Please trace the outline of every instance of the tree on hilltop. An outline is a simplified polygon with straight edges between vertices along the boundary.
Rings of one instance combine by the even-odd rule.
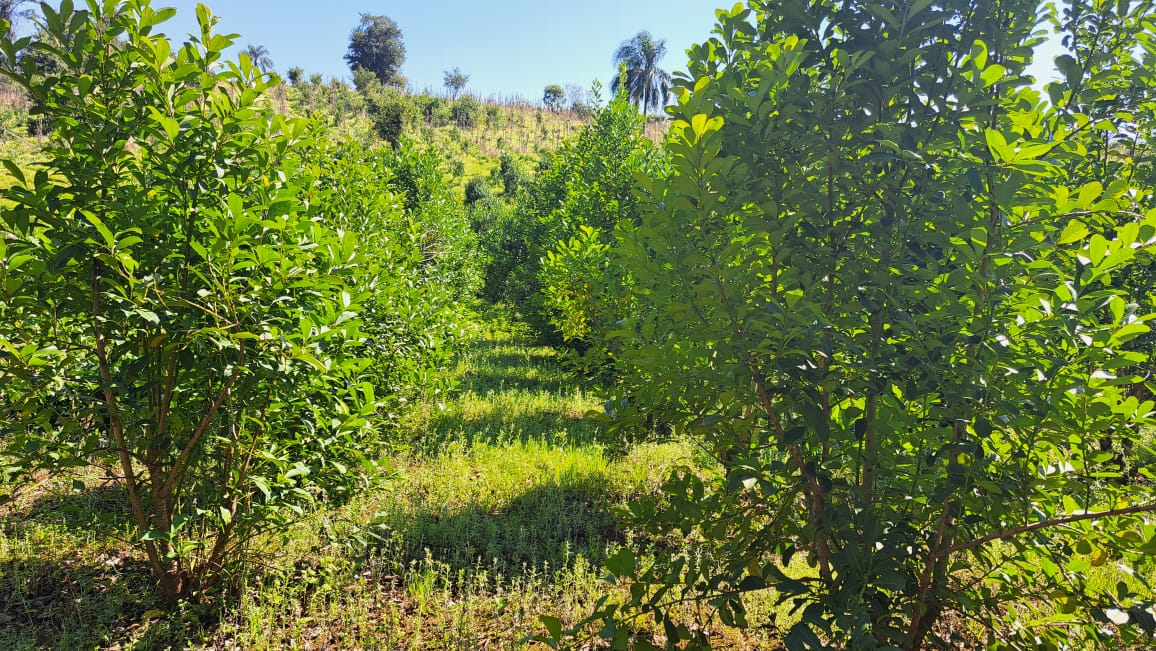
[[[641,31],[631,39],[622,43],[614,54],[615,65],[620,69],[625,67],[625,75],[615,77],[611,85],[611,92],[616,95],[625,89],[630,99],[642,112],[659,111],[669,102],[672,80],[670,74],[657,66],[666,52],[665,40],[656,39],[647,31]]]
[[[565,92],[561,86],[556,84],[552,84],[545,87],[543,98],[543,102],[547,108],[553,112],[557,112],[561,110],[565,97]]]
[[[464,89],[470,78],[470,76],[461,72],[460,68],[456,67],[451,70],[444,71],[444,85],[450,93],[452,99],[456,99],[460,92]]]
[[[404,82],[398,71],[405,60],[405,49],[402,39],[402,33],[395,21],[385,16],[361,13],[359,25],[352,31],[348,50],[344,58],[352,71],[360,67],[373,72],[383,84],[399,85]]]

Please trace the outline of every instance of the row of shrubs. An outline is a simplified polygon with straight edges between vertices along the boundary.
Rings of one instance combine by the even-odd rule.
[[[173,598],[204,594],[230,586],[237,559],[252,537],[281,528],[323,503],[339,503],[374,474],[402,404],[443,386],[439,369],[463,326],[462,306],[475,296],[481,278],[476,237],[445,181],[438,156],[406,145],[374,149],[337,140],[317,123],[280,114],[270,97],[275,81],[249,64],[219,64],[232,39],[211,33],[215,20],[203,7],[198,10],[202,38],[175,45],[151,29],[173,14],[145,1],[47,13],[43,39],[2,39],[4,74],[27,93],[52,131],[41,160],[26,167],[7,165],[14,178],[0,231],[0,432],[0,466],[8,479],[33,471],[90,468],[122,485],[132,507],[136,541],[163,590]],[[18,63],[29,47],[60,63],[51,72]]]
[[[497,128],[506,125],[511,118],[508,109],[499,104],[485,103],[469,93],[453,100],[427,93],[410,93],[398,87],[382,84],[373,74],[367,76],[355,75],[353,87],[342,81],[335,81],[329,84],[300,84],[281,88],[278,92],[284,92],[288,106],[294,114],[309,116],[323,116],[338,126],[364,115],[378,139],[395,144],[404,136],[413,137],[423,128],[437,128],[452,126],[467,130],[483,126]]]
[[[1156,598],[1150,584],[1156,547],[1151,335],[1156,244],[1156,118],[1150,98],[1156,86],[1156,31],[1145,17],[1152,5],[1007,6],[999,19],[976,18],[970,4],[948,0],[910,4],[894,15],[887,4],[791,0],[720,9],[712,41],[693,49],[661,153],[638,138],[638,117],[615,105],[555,159],[511,206],[479,202],[471,213],[490,256],[485,293],[521,305],[547,331],[573,343],[582,372],[604,391],[607,418],[620,432],[689,438],[707,460],[671,473],[660,496],[631,503],[627,523],[647,540],[686,542],[617,551],[605,565],[622,590],[569,629],[547,616],[542,641],[558,648],[610,637],[615,648],[655,648],[632,636],[637,619],[652,619],[664,629],[666,648],[709,648],[709,634],[677,615],[687,599],[706,605],[729,627],[755,625],[757,595],[772,591],[793,617],[759,624],[782,626],[787,649],[1058,648],[1149,648],[1156,630]],[[1040,11],[1060,26],[1072,51],[1055,59],[1061,76],[1040,92],[1028,74]]]
[[[593,109],[593,121],[556,151],[541,155],[535,176],[528,176],[508,153],[501,157],[492,182],[474,178],[466,188],[466,200],[472,225],[479,237],[486,261],[482,295],[488,300],[513,304],[544,338],[558,342],[565,338],[578,343],[583,337],[573,336],[560,326],[573,301],[589,300],[589,278],[572,278],[553,262],[555,247],[565,249],[567,241],[593,228],[606,241],[614,225],[623,220],[629,222],[638,220],[640,200],[636,192],[637,176],[656,178],[663,174],[665,153],[644,135],[645,118],[621,95],[605,107]],[[500,197],[490,190],[491,185],[500,185],[505,193]]]

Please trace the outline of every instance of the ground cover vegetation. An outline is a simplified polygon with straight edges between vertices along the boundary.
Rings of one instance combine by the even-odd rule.
[[[1156,469],[1149,392],[1156,178],[1149,144],[1156,119],[1156,29],[1153,3],[919,0],[887,3],[754,2],[719,11],[714,35],[672,79],[656,66],[666,45],[645,31],[621,46],[614,99],[549,85],[541,109],[484,101],[463,92],[469,75],[446,71],[447,97],[405,89],[401,29],[388,17],[365,15],[349,41],[353,85],[292,69],[282,84],[264,47],[250,45],[232,62],[208,8],[199,8],[200,34],[179,45],[156,33],[170,13],[141,0],[11,8],[38,25],[29,39],[3,39],[3,220],[0,249],[0,646],[7,648],[570,648],[1005,649],[1150,648],[1156,626]],[[1058,81],[1044,87],[1024,75],[1049,22],[1064,38]],[[673,85],[670,131],[652,117]]]

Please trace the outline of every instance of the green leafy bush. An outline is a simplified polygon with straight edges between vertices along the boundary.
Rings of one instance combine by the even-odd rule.
[[[437,127],[443,126],[449,123],[450,117],[450,112],[446,101],[442,98],[425,94],[416,96],[415,100],[420,117],[425,121],[428,126]]]
[[[398,146],[406,125],[412,124],[416,118],[416,108],[411,98],[398,88],[377,83],[369,86],[363,90],[368,114],[374,130],[378,137],[393,146]]]
[[[498,284],[499,280],[508,278],[512,269],[524,263],[529,254],[522,237],[521,226],[523,222],[514,204],[493,195],[485,179],[479,178],[471,181],[466,188],[471,226],[477,234],[480,247],[483,252],[484,269],[481,296],[492,301],[504,300],[505,284]],[[473,181],[479,182],[471,192]]]
[[[504,194],[509,198],[514,198],[530,178],[520,166],[514,156],[509,151],[503,151],[499,158],[499,166],[493,170],[494,178],[502,184]]]
[[[447,301],[467,302],[475,296],[481,280],[481,255],[476,237],[446,177],[443,160],[434,148],[421,149],[408,144],[389,154],[388,164],[394,171],[394,183],[404,200],[404,205],[414,220],[417,231],[414,240],[422,253],[421,279],[425,282],[442,286]]]
[[[621,221],[607,264],[627,270],[631,283],[606,282],[587,293],[616,295],[629,305],[626,318],[608,335],[622,379],[615,414],[624,424],[656,415],[712,453],[717,463],[704,470],[681,468],[666,480],[664,500],[641,500],[630,507],[631,518],[654,540],[687,535],[696,553],[673,555],[657,544],[650,564],[623,549],[606,566],[630,590],[623,603],[607,602],[568,633],[593,630],[625,649],[633,618],[650,617],[664,628],[668,647],[709,647],[704,628],[693,630],[673,613],[687,599],[709,604],[724,625],[746,627],[748,594],[769,589],[797,618],[784,635],[786,649],[1056,648],[1149,644],[1156,625],[1153,590],[1140,579],[1156,548],[1156,468],[1140,466],[1138,482],[1122,472],[1142,460],[1137,448],[1104,452],[1099,440],[1149,423],[1154,405],[1138,387],[1150,353],[1133,345],[1153,317],[1135,299],[1152,291],[1118,282],[1147,267],[1156,238],[1156,214],[1140,157],[1100,147],[1114,172],[1087,159],[1098,143],[1151,134],[1151,125],[1125,109],[1119,88],[1150,110],[1156,49],[1149,4],[1067,4],[1061,26],[1091,41],[1057,61],[1063,75],[1045,102],[1024,72],[1039,39],[1036,3],[999,4],[983,10],[951,0],[904,4],[785,1],[721,11],[713,40],[693,49],[667,143],[672,168],[668,179],[643,183],[649,200],[639,222]],[[562,252],[579,264],[596,263],[597,249],[578,240]],[[1109,560],[1133,578],[1106,582],[1096,574]],[[566,633],[555,619],[546,619],[552,644]]]
[[[200,595],[229,583],[238,558],[257,535],[285,526],[319,503],[345,499],[371,469],[382,438],[379,412],[430,382],[441,343],[454,337],[457,301],[473,295],[478,280],[472,231],[456,206],[434,155],[409,148],[372,152],[353,145],[335,146],[306,122],[277,115],[265,94],[277,81],[247,63],[222,60],[233,39],[212,33],[216,19],[198,7],[199,36],[177,48],[153,31],[173,10],[153,10],[147,0],[135,0],[82,10],[45,8],[45,40],[0,41],[7,62],[29,44],[63,63],[51,76],[19,63],[1,71],[28,92],[53,131],[43,167],[30,177],[5,161],[18,184],[6,191],[0,243],[0,434],[5,466],[18,470],[94,466],[124,486],[132,508],[135,536],[164,592],[173,598]]]
[[[599,297],[602,287],[611,283],[606,277],[609,266],[610,245],[604,242],[605,237],[600,231],[585,225],[579,226],[578,234],[567,241],[559,242],[553,251],[548,251],[539,275],[548,304],[556,311],[552,321],[567,339],[584,341],[594,337],[605,340],[608,334],[610,323],[604,323]]]
[[[493,198],[493,191],[487,178],[481,177],[473,177],[466,183],[464,191],[464,200],[467,207],[471,207],[478,202],[488,199]]]
[[[482,107],[479,101],[471,95],[465,95],[453,103],[450,109],[450,113],[453,120],[459,127],[468,129],[475,127],[478,123],[482,113]]]
[[[397,414],[404,402],[445,389],[446,379],[442,373],[466,317],[461,308],[475,296],[480,278],[476,239],[443,179],[438,160],[431,151],[417,151],[404,140],[399,148],[370,149],[349,141],[337,145],[319,141],[305,156],[310,191],[306,197],[311,215],[333,229],[357,233],[359,253],[365,258],[351,293],[363,297],[363,353],[371,362],[361,377],[375,386],[387,414]]]
[[[543,333],[556,332],[557,324],[551,325],[548,319],[551,309],[542,293],[543,283],[538,276],[542,261],[550,249],[576,235],[583,224],[608,234],[619,220],[633,221],[638,215],[638,200],[633,191],[636,174],[644,176],[659,174],[661,169],[661,153],[642,133],[642,119],[625,101],[617,100],[597,112],[593,124],[586,127],[572,140],[563,144],[518,199],[517,208],[504,222],[499,239],[484,239],[491,262],[487,270],[486,286],[488,297],[522,306],[532,322]]]

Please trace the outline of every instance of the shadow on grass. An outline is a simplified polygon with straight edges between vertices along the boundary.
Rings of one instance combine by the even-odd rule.
[[[508,344],[489,342],[476,344],[474,350],[479,356],[479,360],[489,366],[502,369],[523,369],[529,366],[541,365],[552,371],[561,372],[559,354],[548,348],[516,348],[517,352],[497,352],[501,349],[510,349]]]
[[[21,517],[14,521],[14,529],[19,530],[21,522],[43,521],[63,524],[66,529],[73,533],[87,534],[97,539],[127,536],[134,526],[130,504],[124,489],[118,485],[89,486],[81,490],[57,490],[38,497]]]
[[[471,373],[467,375],[461,385],[464,390],[471,391],[480,395],[485,395],[492,392],[517,391],[532,393],[548,392],[558,393],[571,382],[560,379],[548,379],[537,377],[527,377],[524,371],[512,371],[508,373]]]
[[[543,410],[530,414],[507,415],[500,413],[490,413],[482,416],[466,417],[452,413],[440,414],[432,418],[428,428],[418,434],[412,444],[415,451],[424,455],[435,454],[444,451],[449,444],[460,444],[467,448],[477,444],[494,444],[514,442],[547,441],[558,441],[562,439],[569,445],[591,444],[598,442],[598,427],[588,419],[563,412]]]
[[[32,499],[26,507],[10,509],[3,518],[2,536],[9,544],[7,553],[0,556],[0,649],[57,649],[112,648],[140,650],[161,648],[178,649],[198,647],[216,626],[220,612],[187,603],[173,612],[158,589],[147,562],[116,541],[130,537],[134,525],[128,500],[122,487],[102,484],[75,491],[59,486]]]
[[[497,510],[488,510],[477,504],[453,513],[423,511],[405,516],[391,524],[403,563],[416,563],[428,558],[446,565],[454,576],[481,570],[515,580],[529,573],[547,577],[570,566],[577,554],[597,565],[603,559],[609,543],[622,540],[622,534],[610,512],[611,494],[602,475],[589,475],[562,479],[532,488]]]
[[[116,648],[126,650],[181,649],[198,647],[216,625],[217,612],[198,612],[197,607],[184,607],[180,613],[169,613],[145,620],[144,615],[150,611],[164,612],[164,600],[156,589],[147,564],[143,561],[114,557],[99,559],[97,563],[68,560],[48,560],[33,557],[9,559],[0,563],[0,649],[49,649]]]

